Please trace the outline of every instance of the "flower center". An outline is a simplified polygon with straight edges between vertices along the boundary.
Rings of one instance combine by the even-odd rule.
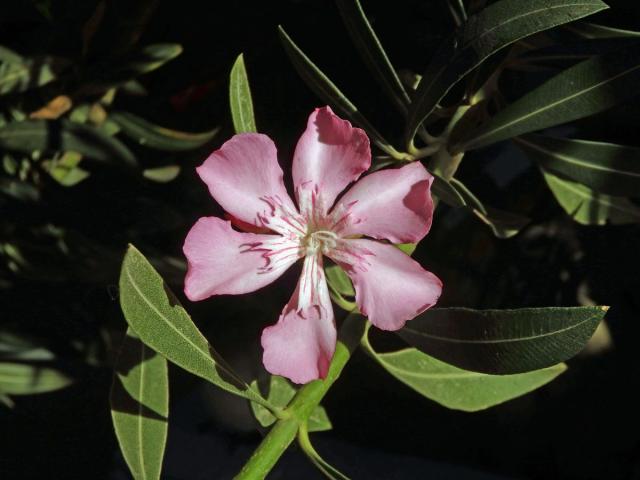
[[[306,255],[311,255],[315,254],[319,251],[324,254],[336,247],[338,238],[338,235],[331,231],[325,230],[319,230],[317,231],[307,233],[301,240],[301,244],[305,251]]]

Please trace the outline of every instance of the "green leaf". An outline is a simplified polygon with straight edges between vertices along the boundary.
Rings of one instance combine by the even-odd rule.
[[[445,203],[453,207],[457,208],[465,206],[466,202],[463,196],[459,193],[457,189],[451,185],[451,183],[436,173],[430,170],[430,172],[434,179],[431,187],[432,193]]]
[[[440,101],[455,84],[488,57],[494,53],[518,40],[533,34],[595,13],[609,7],[600,0],[529,0],[525,2],[521,0],[500,0],[472,16],[456,31],[452,38],[437,51],[422,77],[409,113],[406,135],[407,143],[412,140],[420,124],[436,107]]]
[[[342,295],[355,296],[355,292],[351,280],[341,267],[337,265],[330,265],[325,267],[325,272],[328,283],[331,288]]]
[[[402,244],[394,244],[394,246],[406,254],[410,256],[413,254],[418,244],[414,243],[404,243]]]
[[[364,12],[359,0],[337,0],[337,5],[344,22],[351,37],[363,60],[378,82],[401,111],[406,113],[411,100],[397,74]]]
[[[61,58],[49,56],[28,58],[24,58],[4,47],[0,47],[0,88],[0,94],[5,94],[13,92],[23,92],[31,88],[39,87],[54,80],[59,72],[69,64],[69,62]]]
[[[400,381],[422,395],[450,409],[472,412],[486,409],[526,394],[548,383],[566,370],[566,365],[562,364],[539,370],[524,373],[508,375],[491,375],[463,370],[433,358],[413,348],[387,353],[378,353],[372,350],[369,351],[382,367]]]
[[[255,122],[253,104],[248,78],[245,66],[243,54],[240,54],[235,61],[230,74],[229,95],[229,99],[232,118],[235,133],[257,132],[257,128]]]
[[[287,406],[296,393],[296,389],[285,378],[278,376],[271,376],[268,396],[267,401],[276,408],[283,409]],[[308,431],[313,432],[326,431],[331,429],[332,425],[325,409],[319,405],[312,411],[307,423]],[[262,427],[267,427],[271,425],[276,421],[276,417],[265,407],[255,402],[251,402],[251,407],[254,415]],[[255,380],[251,386],[257,390],[258,386]]]
[[[105,134],[100,130],[91,126],[67,121],[28,120],[19,122],[12,122],[0,128],[0,148],[7,150],[30,154],[35,151],[43,152],[72,151],[97,161],[108,163],[115,163],[122,166],[132,167],[137,165],[136,159],[132,152],[120,141]]]
[[[39,200],[40,196],[39,190],[31,184],[14,179],[8,178],[0,178],[0,193],[7,195],[21,201],[32,202]]]
[[[453,151],[465,151],[481,147],[522,134],[564,123],[601,112],[638,93],[637,86],[640,81],[640,43],[630,48],[612,52],[583,61],[562,72],[508,106],[480,126],[462,133],[462,138],[452,139]]]
[[[218,132],[218,128],[206,132],[198,133],[189,133],[170,129],[156,125],[142,118],[128,112],[122,112],[116,111],[110,113],[109,118],[118,125],[123,133],[140,144],[152,148],[167,151],[181,151],[195,149],[209,142]]]
[[[581,183],[596,191],[614,195],[640,196],[640,148],[614,144],[573,139],[569,139],[530,134],[515,139],[516,143],[547,172]]]
[[[530,219],[524,216],[500,210],[483,204],[463,183],[452,177],[451,184],[465,200],[465,204],[473,213],[477,217],[484,223],[489,226],[496,237],[506,239],[515,235],[530,222]]]
[[[169,405],[169,394],[168,371],[166,359],[152,350],[139,340],[131,329],[128,329],[118,358],[110,396],[112,420],[121,451],[135,480],[145,480],[160,479],[167,436]]]
[[[578,22],[566,26],[565,28],[578,36],[589,39],[616,38],[636,38],[640,37],[640,32],[615,28],[597,24],[586,22]]]
[[[0,361],[0,393],[6,395],[31,395],[58,390],[70,385],[73,381],[69,376],[54,368],[36,363],[25,363],[6,361]]]
[[[583,349],[607,311],[608,307],[566,307],[528,308],[512,310],[474,310],[463,308],[437,308],[428,310],[411,321],[397,333],[412,346],[427,354],[463,369],[492,374],[514,374],[553,366],[570,358]]]
[[[168,165],[168,166],[146,169],[142,172],[144,177],[155,182],[161,183],[165,183],[169,182],[173,180],[179,175],[180,171],[180,167],[176,165]]]
[[[183,50],[181,45],[172,43],[164,43],[160,44],[155,44],[143,47],[138,51],[128,56],[122,63],[122,67],[116,68],[112,74],[116,77],[120,77],[124,81],[128,81],[136,76],[150,72],[159,68],[182,53]]]
[[[255,401],[263,400],[259,394],[240,379],[220,357],[197,328],[187,313],[156,271],[146,259],[134,246],[130,245],[123,262],[119,283],[120,293],[120,304],[127,321],[143,342],[178,366],[210,382],[227,391]]]
[[[356,107],[338,88],[304,53],[293,41],[281,26],[279,26],[279,35],[285,50],[296,70],[303,80],[316,95],[360,126],[365,130],[375,144],[382,150],[391,155],[398,154],[382,136],[359,111]]]
[[[549,187],[560,205],[576,222],[586,225],[625,224],[640,222],[640,208],[626,198],[613,196],[597,192],[581,184],[560,178],[548,172],[543,170],[544,177]]]

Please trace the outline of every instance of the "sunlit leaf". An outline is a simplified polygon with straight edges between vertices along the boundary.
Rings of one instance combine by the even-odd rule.
[[[97,128],[64,120],[60,121],[36,120],[27,120],[19,122],[12,122],[0,128],[0,148],[11,151],[15,151],[30,154],[34,151],[45,152],[68,151],[74,151],[94,160],[131,167],[137,164],[135,156],[122,142],[105,134]]]
[[[281,409],[287,406],[296,393],[296,389],[285,378],[278,376],[271,376],[268,396],[267,400],[274,406]],[[307,424],[308,431],[313,432],[326,431],[331,429],[332,425],[325,410],[322,406],[318,405],[310,415]],[[251,401],[251,406],[254,416],[263,427],[267,427],[271,425],[276,421],[276,417],[267,409],[263,406]],[[257,382],[253,381],[252,386],[257,389]]]
[[[640,222],[640,208],[626,198],[609,195],[597,192],[581,184],[563,179],[543,170],[544,177],[550,189],[561,206],[576,222],[586,225],[625,224]]]
[[[518,145],[547,172],[564,177],[587,186],[596,191],[608,194],[622,196],[640,196],[640,148],[601,142],[561,138],[531,134],[515,139]]]
[[[30,395],[53,391],[63,388],[69,385],[73,382],[72,378],[63,372],[52,367],[35,363],[28,363],[4,361],[0,361],[0,393],[7,395]]]
[[[109,114],[109,119],[116,123],[124,134],[131,138],[140,144],[152,148],[168,151],[180,151],[194,149],[203,145],[210,141],[218,132],[218,128],[206,132],[198,133],[191,133],[174,130],[159,126],[129,112],[115,111]]]
[[[463,308],[440,308],[430,309],[409,322],[397,333],[412,346],[433,357],[463,369],[492,374],[515,374],[549,367],[569,359],[582,350],[609,308],[595,306],[591,307],[564,307],[530,308],[511,310],[474,310]]]
[[[148,179],[160,183],[165,183],[169,182],[173,180],[179,175],[180,171],[180,167],[176,165],[169,165],[167,166],[147,169],[143,170],[143,176]]]
[[[422,121],[434,110],[440,101],[457,82],[489,56],[512,43],[530,35],[590,15],[606,8],[606,4],[599,0],[529,0],[525,2],[521,0],[500,0],[470,17],[436,53],[428,66],[418,87],[409,113],[406,137],[407,141],[411,140]]]
[[[489,408],[528,393],[548,383],[566,370],[566,366],[562,364],[539,370],[511,375],[492,375],[464,370],[440,361],[413,348],[387,353],[380,353],[368,350],[381,366],[400,381],[422,395],[450,409],[472,412]]]
[[[360,53],[361,57],[378,82],[402,112],[406,112],[411,101],[375,32],[371,26],[363,10],[359,0],[337,0],[337,4],[347,29]]]
[[[262,401],[261,396],[238,377],[211,346],[196,326],[180,303],[145,257],[135,247],[130,246],[124,258],[119,282],[121,307],[130,326],[143,342],[172,362],[184,369],[207,380],[225,390],[252,400]]]
[[[113,424],[121,450],[134,479],[139,480],[147,480],[160,479],[167,434],[169,407],[169,389],[167,360],[152,350],[137,338],[134,332],[129,328],[126,335],[116,364],[110,399]]]
[[[235,133],[257,132],[257,128],[255,122],[253,105],[250,87],[244,61],[243,54],[240,54],[235,61],[230,74],[229,95],[230,107]]]
[[[455,140],[454,151],[465,151],[481,147],[522,134],[564,123],[603,111],[638,93],[637,85],[640,81],[640,44],[633,47],[598,56],[580,63],[562,72],[508,106],[477,128],[462,133],[462,137]]]

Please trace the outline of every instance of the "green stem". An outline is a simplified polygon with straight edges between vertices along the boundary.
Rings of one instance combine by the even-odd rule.
[[[365,324],[362,317],[351,313],[344,321],[339,333],[339,340],[326,378],[308,383],[299,390],[289,405],[282,413],[282,418],[277,421],[236,477],[235,480],[252,480],[265,478],[298,434],[300,426],[305,424],[312,412],[319,404],[333,384],[338,378],[349,359],[353,351],[358,345],[363,335]]]

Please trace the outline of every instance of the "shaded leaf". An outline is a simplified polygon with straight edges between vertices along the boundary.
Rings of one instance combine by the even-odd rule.
[[[571,358],[584,347],[609,308],[596,306],[592,307],[564,307],[530,308],[511,310],[474,310],[463,308],[437,308],[428,310],[411,321],[396,333],[412,346],[440,360],[463,369],[492,374],[515,374],[550,367]]]
[[[279,34],[284,48],[294,67],[303,80],[312,91],[325,102],[335,108],[340,113],[345,115],[356,124],[362,127],[380,149],[390,154],[398,153],[392,149],[388,143],[359,111],[355,106],[337,87],[300,49],[287,34],[281,26],[279,26]]]
[[[514,139],[518,145],[547,172],[564,177],[587,186],[596,191],[614,195],[640,196],[640,148],[614,144],[573,139],[559,138],[532,134]]]
[[[218,128],[206,132],[198,133],[191,133],[174,130],[159,126],[129,112],[115,111],[109,114],[109,119],[118,125],[123,133],[140,144],[152,148],[168,151],[180,151],[194,149],[203,145],[210,141],[218,132]]]
[[[564,123],[601,112],[638,93],[637,85],[640,81],[640,43],[630,48],[612,52],[579,63],[555,76],[502,110],[477,128],[462,133],[462,138],[452,139],[455,144],[452,149],[456,151],[465,151],[481,147],[522,134]]]
[[[31,184],[14,179],[8,178],[0,178],[0,193],[7,195],[22,201],[34,202],[40,199],[40,193],[38,189]]]
[[[640,222],[640,208],[626,198],[613,196],[597,192],[581,184],[560,178],[543,170],[544,177],[548,185],[558,202],[567,213],[577,222],[586,225],[624,224]]]
[[[285,378],[278,376],[271,376],[268,396],[267,401],[276,408],[281,409],[285,408],[289,403],[296,393],[296,389]],[[332,425],[324,407],[318,405],[312,412],[309,417],[307,423],[308,432],[313,432],[326,431],[331,429]],[[276,417],[265,407],[255,402],[251,402],[251,407],[254,415],[262,427],[267,427],[271,425],[276,421]],[[257,390],[258,386],[255,380],[251,386]]]
[[[588,22],[577,22],[567,26],[564,28],[581,37],[590,39],[613,38],[640,38],[640,32],[610,27]]]
[[[130,471],[136,480],[160,479],[167,435],[169,407],[169,394],[168,371],[166,359],[149,348],[137,338],[132,330],[128,329],[117,360],[110,398],[112,419],[119,445]]]
[[[253,104],[248,78],[244,62],[243,54],[240,54],[235,61],[230,74],[229,95],[230,107],[235,133],[257,132],[257,128],[255,122]]]
[[[456,208],[462,207],[466,205],[465,199],[451,183],[436,173],[429,171],[434,178],[434,180],[431,187],[432,193],[445,203]]]
[[[341,267],[337,265],[330,265],[325,267],[325,273],[329,286],[338,293],[342,295],[352,296],[356,295],[351,280]]]
[[[402,112],[407,112],[407,106],[412,102],[405,89],[364,12],[359,0],[336,0],[338,8],[349,33],[362,58],[375,78]]]
[[[262,401],[260,395],[241,380],[237,376],[211,346],[192,321],[187,313],[156,271],[146,259],[134,246],[130,245],[125,256],[122,266],[119,285],[120,291],[120,304],[128,323],[143,342],[172,362],[184,369],[207,380],[225,390],[252,400]]]
[[[120,141],[105,134],[100,130],[91,126],[67,121],[28,120],[19,122],[12,122],[0,128],[0,148],[30,154],[34,151],[44,152],[73,151],[98,161],[108,163],[115,163],[126,166],[134,166],[138,163],[132,152]]]
[[[25,363],[0,361],[0,393],[6,395],[30,395],[53,391],[63,388],[71,384],[73,381],[69,376],[58,370],[49,366],[41,365],[34,363]]]
[[[413,138],[420,124],[431,113],[446,94],[457,82],[489,56],[512,43],[530,35],[595,13],[609,7],[599,0],[529,0],[525,2],[518,0],[500,0],[470,17],[436,53],[429,64],[417,89],[409,115],[406,135],[407,143]]]
[[[58,74],[70,63],[66,60],[58,57],[48,56],[28,58],[24,58],[4,47],[0,47],[0,88],[0,94],[4,94],[12,92],[23,92],[31,88],[40,87],[54,80]]]

